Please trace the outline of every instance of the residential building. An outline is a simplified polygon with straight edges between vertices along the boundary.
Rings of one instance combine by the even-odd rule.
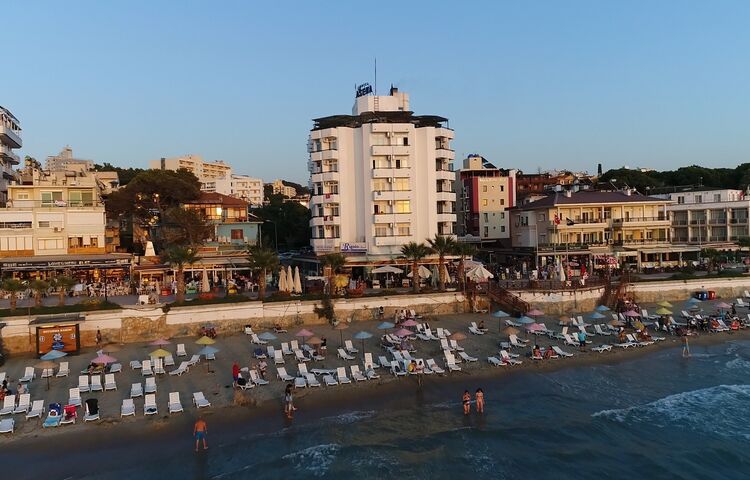
[[[457,235],[465,240],[489,241],[510,240],[510,216],[507,209],[516,205],[516,191],[515,184],[516,170],[501,170],[479,155],[469,155],[463,162],[463,168],[456,172],[455,190],[457,197]]]
[[[105,210],[101,199],[97,180],[87,172],[47,172],[28,164],[19,174],[19,179],[8,186],[8,200],[5,208],[0,208],[0,257],[24,256],[98,254],[105,253]]]
[[[176,171],[180,169],[184,169],[194,174],[201,184],[201,191],[214,192],[226,195],[231,194],[232,174],[232,167],[219,160],[211,162],[204,162],[201,156],[189,154],[183,156],[167,158],[163,158],[149,162],[151,169],[171,170]]]
[[[6,108],[0,106],[0,204],[5,204],[7,197],[7,184],[15,178],[13,167],[19,164],[19,155],[13,151],[20,148],[22,144],[20,123],[16,117]]]
[[[53,171],[78,170],[90,171],[94,169],[94,164],[93,160],[75,158],[73,155],[73,149],[69,146],[65,146],[58,155],[48,156],[45,164],[46,170]]]
[[[287,197],[292,198],[297,196],[297,192],[295,188],[291,186],[285,185],[282,180],[276,180],[271,184],[272,188],[273,194],[281,194]]]
[[[245,175],[231,175],[231,196],[247,201],[251,207],[255,207],[262,206],[263,202],[263,183],[262,179],[252,177]]]
[[[255,245],[259,237],[259,225],[263,222],[248,212],[249,203],[240,199],[214,192],[202,192],[198,199],[183,204],[183,208],[200,210],[214,227],[213,237],[208,242],[209,246],[234,245],[243,248],[247,245]]]
[[[391,259],[400,255],[401,246],[411,241],[422,242],[436,235],[453,235],[456,221],[455,207],[456,195],[453,189],[455,174],[450,167],[455,155],[449,144],[454,136],[446,118],[433,115],[416,115],[409,109],[409,95],[392,87],[387,96],[360,94],[355,100],[351,115],[336,115],[315,119],[308,142],[311,197],[310,201],[312,238],[311,245],[317,254],[338,251],[348,254],[348,262],[368,262]]]
[[[673,239],[678,242],[702,245],[735,242],[741,239],[750,237],[750,224],[747,219],[750,208],[750,198],[743,190],[727,189],[691,188],[686,190],[662,195],[672,201],[668,208],[670,214],[673,234]]]
[[[618,191],[577,191],[554,192],[542,199],[512,209],[512,244],[514,248],[524,248],[533,252],[535,265],[557,264],[573,256],[582,263],[597,269],[614,262],[609,258],[614,257],[620,265],[626,264],[639,270],[643,268],[681,265],[684,260],[683,253],[696,252],[696,248],[671,244],[671,224],[667,210],[672,200],[642,195],[632,190]]]

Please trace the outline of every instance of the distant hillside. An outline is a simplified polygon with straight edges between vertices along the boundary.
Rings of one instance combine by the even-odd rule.
[[[623,168],[609,170],[602,175],[599,182],[612,182],[619,187],[629,186],[637,189],[644,194],[648,190],[690,185],[701,185],[706,187],[739,189],[744,191],[750,184],[750,163],[743,163],[734,168],[708,168],[695,165],[668,171],[652,171],[644,172]]]

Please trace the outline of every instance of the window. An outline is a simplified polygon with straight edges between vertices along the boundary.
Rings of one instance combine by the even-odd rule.
[[[39,221],[38,223],[38,227],[41,228],[49,228],[50,226],[50,222],[48,221]]]
[[[29,196],[28,192],[20,192],[16,195],[16,199],[21,200],[28,200],[29,198]]]
[[[500,205],[505,205],[505,201],[504,199],[500,199]]]
[[[373,190],[376,191],[390,191],[390,185],[385,178],[379,178],[373,180]]]
[[[233,240],[243,240],[244,238],[244,233],[242,229],[232,229],[230,233],[230,238]]]
[[[482,190],[483,192],[487,192],[488,190],[488,189],[487,185],[483,185]]]
[[[395,161],[395,168],[398,169],[405,168],[409,168],[409,165],[408,158],[396,158]]]
[[[406,191],[410,190],[409,179],[410,178],[394,178],[393,181],[393,190],[398,191]]]
[[[403,144],[404,146],[408,146],[409,145],[409,141],[408,137],[403,137]]]
[[[98,247],[98,237],[90,237],[90,246],[93,247]]]
[[[78,248],[83,246],[83,237],[69,237],[68,247],[71,248]]]
[[[500,229],[501,227],[501,232],[505,232],[505,226],[501,226]]]
[[[48,250],[63,249],[63,239],[38,239],[38,250]]]
[[[410,234],[410,224],[406,223],[397,223],[396,226],[397,235],[400,236],[409,236]]]
[[[489,220],[488,216],[489,217],[488,213],[484,213],[483,216],[483,220],[486,224]]]
[[[503,192],[504,192],[504,185],[500,185],[500,191]]]
[[[695,203],[702,203],[702,195],[696,195],[695,198]]]
[[[324,215],[323,212],[323,205],[317,205],[317,209],[316,216],[318,216],[319,217]]]
[[[323,226],[318,226],[317,229],[317,233],[315,238],[324,238],[324,230]]]
[[[389,236],[389,228],[387,224],[375,224],[375,235],[376,237],[380,237]]]
[[[714,202],[720,202],[721,200],[721,195],[719,194],[714,194]]]
[[[684,204],[685,202],[685,197],[683,196],[678,196],[677,199],[677,203],[680,204]]]
[[[73,190],[69,192],[69,201],[71,205],[88,206],[93,205],[93,193],[89,190]]]
[[[373,133],[372,135],[371,142],[372,140],[372,145],[389,145],[389,141],[387,136],[386,133]]]
[[[399,200],[394,202],[394,213],[410,213],[410,201],[408,200]]]
[[[482,206],[488,206],[488,201],[487,199],[483,199],[482,202]]]
[[[382,156],[378,156],[373,158],[373,169],[383,169],[390,168],[390,163],[387,157]]]
[[[49,206],[54,204],[58,202],[62,202],[62,192],[41,192],[42,204],[44,206]]]
[[[489,230],[487,226],[485,226],[483,230],[483,236],[486,237],[489,235]]]
[[[503,219],[505,219],[505,213],[503,212],[500,213],[500,218]]]
[[[339,216],[339,204],[331,204],[330,210],[332,216]]]

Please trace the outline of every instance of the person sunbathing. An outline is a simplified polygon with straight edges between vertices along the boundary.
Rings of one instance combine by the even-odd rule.
[[[480,320],[479,324],[478,325],[478,330],[482,331],[486,331],[487,330],[485,326],[484,320]]]
[[[547,348],[544,352],[543,357],[545,359],[551,359],[553,355],[553,351],[551,348]]]
[[[735,331],[740,329],[740,323],[737,319],[733,319],[730,325],[731,330]]]
[[[538,345],[535,345],[532,351],[532,358],[538,359],[542,359],[543,358],[541,352],[541,350]]]

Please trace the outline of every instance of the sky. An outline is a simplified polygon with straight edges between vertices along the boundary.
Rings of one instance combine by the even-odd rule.
[[[76,156],[123,166],[147,167],[149,160],[190,153],[231,163],[236,172],[270,179],[281,178],[307,183],[306,142],[313,118],[351,112],[356,84],[374,81],[374,61],[377,57],[377,89],[384,94],[392,83],[410,94],[414,113],[446,116],[455,132],[456,166],[467,153],[480,153],[498,166],[531,172],[543,169],[595,170],[598,162],[606,170],[624,165],[668,169],[694,164],[731,167],[750,160],[750,2],[742,1],[509,1],[248,2],[146,1],[111,2],[70,0],[3,3],[4,72],[0,79],[0,102],[22,122],[24,146],[20,153],[42,159],[72,145]]]

